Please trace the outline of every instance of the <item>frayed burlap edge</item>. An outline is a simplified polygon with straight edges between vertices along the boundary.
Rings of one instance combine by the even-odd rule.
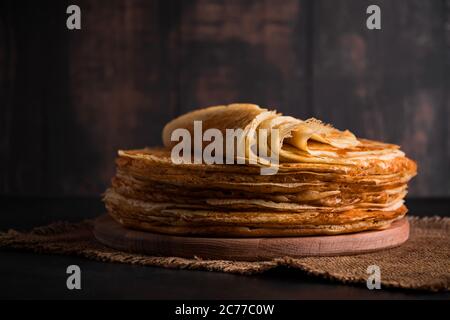
[[[93,236],[93,220],[88,220],[78,223],[60,222],[37,228],[25,233],[12,230],[0,234],[0,248],[6,248],[26,250],[38,253],[47,253],[79,256],[103,262],[113,262],[178,269],[217,271],[247,275],[256,274],[281,266],[299,269],[310,275],[344,283],[365,284],[367,280],[367,266],[374,264],[379,265],[382,273],[381,280],[382,287],[386,287],[435,291],[448,291],[450,287],[450,218],[434,217],[419,218],[410,216],[411,232],[410,240],[399,247],[374,253],[351,256],[294,258],[288,257],[279,258],[268,261],[250,262],[240,261],[189,259],[174,257],[156,257],[124,252],[109,248],[99,243]]]

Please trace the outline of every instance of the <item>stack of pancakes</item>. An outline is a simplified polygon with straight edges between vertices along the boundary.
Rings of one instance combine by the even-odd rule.
[[[106,192],[104,198],[108,212],[113,218],[125,227],[163,234],[223,237],[264,237],[326,235],[347,233],[386,228],[393,222],[404,217],[407,211],[403,200],[407,192],[407,183],[416,173],[416,163],[405,157],[404,153],[395,145],[357,138],[349,131],[340,131],[315,119],[304,121],[283,115],[250,104],[235,104],[201,109],[184,115],[167,124],[163,132],[164,148],[150,148],[138,150],[119,151],[116,176],[112,180],[112,185]],[[243,135],[239,138],[245,147],[244,164],[210,164],[174,161],[171,150],[178,143],[171,139],[174,130],[181,128],[194,133],[194,121],[202,121],[203,129],[216,128],[225,134],[226,129],[243,129]],[[261,143],[258,131],[263,128],[276,129],[275,133],[267,135],[266,151],[277,156],[276,173],[268,175],[261,174],[261,168],[268,166],[267,158],[261,156],[260,149],[251,148],[253,142]],[[257,162],[249,161],[253,157]]]

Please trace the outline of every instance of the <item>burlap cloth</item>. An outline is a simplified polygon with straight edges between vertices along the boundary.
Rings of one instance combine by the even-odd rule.
[[[254,262],[243,262],[220,260],[187,259],[175,257],[159,257],[128,253],[119,251],[106,247],[95,240],[92,232],[93,220],[89,220],[74,224],[68,223],[54,223],[47,226],[36,228],[26,234],[12,230],[0,234],[0,248],[11,248],[29,250],[40,253],[49,253],[82,256],[91,259],[107,262],[116,262],[179,269],[191,269],[226,272],[250,275],[263,272],[279,266],[285,266],[302,270],[311,275],[346,283],[355,283],[366,284],[368,276],[367,269],[369,265],[376,265],[380,267],[381,273],[381,286],[434,291],[448,291],[450,287],[450,218],[434,217],[422,218],[410,217],[411,231],[410,238],[406,243],[399,247],[368,254],[333,257],[316,257],[294,258],[286,257],[268,261]]]

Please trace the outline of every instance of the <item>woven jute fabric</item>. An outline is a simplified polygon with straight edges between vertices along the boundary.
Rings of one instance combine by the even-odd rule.
[[[421,218],[409,217],[411,228],[410,239],[404,244],[399,247],[373,253],[348,256],[326,257],[312,257],[298,258],[284,257],[268,261],[250,262],[219,260],[188,259],[176,257],[159,257],[123,252],[109,248],[99,243],[93,236],[93,220],[87,220],[76,224],[60,222],[37,228],[25,233],[12,230],[0,234],[0,248],[8,248],[30,250],[39,253],[49,253],[81,256],[100,261],[135,264],[177,269],[191,269],[226,272],[250,275],[260,273],[281,266],[299,269],[311,275],[346,283],[355,283],[366,284],[369,275],[367,270],[369,266],[374,265],[379,266],[381,273],[381,286],[434,291],[450,291],[450,218],[434,217]]]

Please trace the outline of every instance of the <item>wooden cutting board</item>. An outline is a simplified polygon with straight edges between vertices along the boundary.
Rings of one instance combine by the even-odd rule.
[[[264,238],[218,238],[174,236],[158,234],[128,229],[123,227],[109,216],[105,214],[96,220],[94,231],[95,237],[102,243],[108,246],[119,250],[157,256],[172,256],[188,258],[217,259],[250,261],[265,260],[286,256],[295,257],[344,255],[365,253],[398,246],[405,242],[409,236],[409,225],[408,220],[404,218],[392,224],[390,228],[378,231],[370,231],[351,234],[330,236],[290,237]]]

